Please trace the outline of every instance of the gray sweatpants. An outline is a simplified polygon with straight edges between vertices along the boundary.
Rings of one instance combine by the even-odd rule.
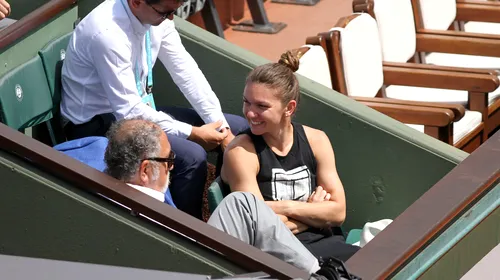
[[[215,210],[207,223],[259,249],[312,274],[320,268],[317,259],[303,245],[286,226],[270,207],[267,206],[264,201],[257,199],[253,194],[246,192],[234,192],[225,197],[224,199]]]

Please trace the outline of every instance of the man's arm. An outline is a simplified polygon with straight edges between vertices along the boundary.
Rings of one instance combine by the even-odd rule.
[[[90,51],[93,63],[98,73],[111,106],[118,118],[125,118],[142,117],[159,124],[161,128],[169,134],[176,135],[180,137],[187,138],[191,133],[192,127],[188,124],[174,120],[172,117],[162,112],[157,111],[143,103],[136,86],[133,65],[129,58],[132,56],[131,46],[123,44],[123,40],[115,40],[114,37],[103,34],[95,38],[91,44]]]
[[[345,218],[346,213],[344,189],[336,170],[334,154],[330,141],[324,132],[306,127],[305,126],[306,134],[314,154],[317,162],[317,184],[323,188],[329,196],[328,200],[320,202],[311,203],[296,201],[274,201],[266,202],[275,212],[297,220],[311,226],[319,228],[341,225]]]
[[[223,114],[219,100],[211,88],[206,78],[199,68],[197,64],[190,54],[186,50],[182,44],[179,34],[175,28],[173,21],[166,21],[162,24],[165,29],[158,57],[167,69],[173,80],[180,89],[191,105],[200,116],[205,123],[212,123],[221,120],[223,121],[221,128],[225,127],[230,128]]]

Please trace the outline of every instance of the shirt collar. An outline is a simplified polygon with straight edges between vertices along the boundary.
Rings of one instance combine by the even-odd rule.
[[[144,193],[162,202],[164,202],[165,198],[165,196],[163,193],[153,189],[128,183],[127,184],[135,189]]]
[[[140,35],[144,35],[150,27],[150,25],[146,24],[142,24],[138,19],[132,12],[130,8],[127,0],[116,0],[121,2],[123,7],[124,8],[127,15],[130,20],[133,29],[136,34]]]

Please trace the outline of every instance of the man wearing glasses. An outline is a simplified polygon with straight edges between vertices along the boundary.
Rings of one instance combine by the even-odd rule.
[[[140,117],[158,124],[168,135],[172,149],[176,154],[175,163],[176,167],[172,174],[171,190],[174,201],[178,208],[196,217],[201,219],[202,194],[207,172],[206,151],[216,150],[221,152],[236,135],[247,128],[247,123],[243,118],[222,113],[220,103],[205,77],[190,54],[186,51],[172,21],[174,12],[187,0],[106,0],[85,17],[75,28],[67,49],[62,71],[62,94],[61,109],[65,134],[69,140],[92,136],[104,136],[112,123],[116,120]],[[155,106],[153,94],[160,94],[158,87],[153,87],[152,67],[158,57],[177,85],[194,109],[169,107],[160,109]]]
[[[113,177],[128,184],[132,187],[153,197],[163,202],[170,182],[170,172],[173,168],[176,155],[173,151],[165,133],[159,126],[152,122],[139,119],[135,119],[127,120],[123,119],[112,124],[107,134],[108,138],[108,144],[105,153],[104,160],[106,164],[106,168],[104,172]]]
[[[177,168],[174,163],[175,155],[172,151],[166,133],[156,124],[149,121],[138,119],[121,120],[114,123],[107,134],[108,142],[104,159],[107,166],[106,173],[136,189],[162,202],[169,183],[169,173]],[[310,273],[314,280],[330,279],[315,273],[324,274],[327,268],[320,269],[319,262],[292,233],[275,213],[263,201],[258,199],[252,193],[236,192],[228,195],[217,207],[207,223],[242,241]]]

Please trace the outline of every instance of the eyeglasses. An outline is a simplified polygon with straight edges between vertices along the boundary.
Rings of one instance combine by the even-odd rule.
[[[170,171],[171,170],[174,164],[174,161],[176,157],[176,155],[172,149],[168,157],[156,157],[146,158],[141,161],[148,160],[159,162],[162,162],[167,163],[167,167]]]
[[[158,10],[145,0],[144,2],[149,6],[163,19],[169,18],[172,15],[176,12],[176,10],[172,10],[164,12],[162,12]]]

